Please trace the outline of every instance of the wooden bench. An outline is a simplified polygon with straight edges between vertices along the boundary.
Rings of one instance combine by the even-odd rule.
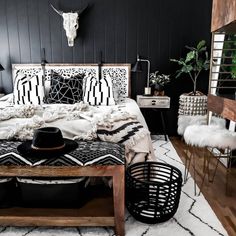
[[[124,164],[107,164],[105,163],[102,165],[94,163],[94,164],[86,166],[22,166],[12,165],[10,166],[0,165],[0,177],[18,176],[25,177],[61,177],[94,176],[100,176],[98,177],[109,176],[113,178],[113,192],[112,196],[107,195],[93,199],[80,208],[76,209],[72,209],[32,208],[16,207],[0,209],[0,225],[3,226],[115,226],[116,235],[123,236],[124,232],[124,181],[125,171]]]

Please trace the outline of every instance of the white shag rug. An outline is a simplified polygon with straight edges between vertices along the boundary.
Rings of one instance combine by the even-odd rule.
[[[182,188],[182,191],[179,206],[177,211],[173,218],[166,222],[152,225],[144,224],[137,221],[127,212],[126,213],[125,226],[126,236],[167,236],[171,235],[178,236],[201,236],[205,235],[210,236],[227,236],[227,233],[218,219],[202,194],[199,196],[194,196],[193,187],[193,179],[190,177],[187,182]],[[58,227],[49,228],[43,227],[0,227],[0,236],[76,236],[115,236],[113,228],[107,227],[70,227],[66,228]],[[184,166],[170,141],[165,141],[163,136],[153,136],[153,144],[156,156],[159,161],[173,165],[184,172]]]

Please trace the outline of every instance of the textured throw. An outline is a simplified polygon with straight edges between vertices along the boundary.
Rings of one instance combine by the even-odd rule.
[[[0,121],[7,120],[13,118],[27,118],[32,117],[35,113],[36,106],[32,105],[22,105],[24,106],[9,107],[5,107],[5,108],[0,110]]]
[[[107,122],[106,125],[100,124],[97,125],[97,134],[100,140],[105,141],[116,143],[120,143],[124,144],[127,150],[128,150],[138,143],[142,138],[148,134],[149,134],[149,131],[142,126],[141,123],[136,120],[137,119],[128,118],[128,119],[116,121],[116,122],[109,123],[109,126]]]
[[[4,141],[0,141],[0,165],[26,165],[35,166],[39,165],[44,166],[85,166],[93,164],[107,165],[124,164],[124,158],[125,154],[123,145],[119,144],[105,142],[85,141],[78,141],[78,148],[69,153],[63,155],[55,158],[39,159],[21,156],[17,150],[17,146],[22,142]]]

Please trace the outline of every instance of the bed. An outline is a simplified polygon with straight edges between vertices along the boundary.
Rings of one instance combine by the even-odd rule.
[[[3,97],[0,100],[0,140],[7,140],[12,139],[23,140],[32,139],[34,129],[49,126],[55,126],[61,129],[63,137],[76,140],[93,140],[98,139],[104,141],[124,143],[126,147],[126,163],[128,164],[153,158],[153,151],[150,136],[146,122],[136,102],[130,98],[130,64],[103,64],[102,66],[97,64],[47,64],[43,66],[39,64],[14,64],[12,68],[12,73],[14,88],[13,93]],[[52,91],[52,78],[56,74],[56,80],[63,78],[73,78],[78,74],[83,75],[82,94],[82,101],[70,104],[67,103],[67,100],[62,103],[53,97],[49,103],[34,97],[26,92],[33,87],[40,86],[40,82],[25,85],[25,81],[33,79],[38,81],[40,76],[44,79],[43,83],[44,95],[46,98]],[[111,83],[113,96],[114,101],[108,101],[108,103],[99,105],[101,103],[89,99],[83,100],[85,96],[84,88],[85,80],[92,80],[97,81],[99,78],[104,78]],[[123,139],[125,131],[132,134],[127,138]],[[113,135],[115,130],[121,129],[123,127],[123,131]],[[60,83],[64,86],[68,81],[63,81]],[[89,91],[91,97],[95,97],[93,92]],[[18,99],[23,97],[23,101],[19,103]],[[40,94],[39,87],[37,93]],[[24,85],[23,92],[21,90]]]

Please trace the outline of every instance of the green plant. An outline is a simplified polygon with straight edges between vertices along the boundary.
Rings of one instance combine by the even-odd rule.
[[[222,69],[225,71],[230,72],[230,76],[232,79],[236,79],[236,51],[234,50],[236,46],[236,35],[234,34],[228,34],[224,41],[223,53],[222,58],[222,63],[220,64],[223,64]],[[228,79],[230,78],[225,78]]]
[[[149,79],[150,77],[149,84],[151,86],[160,85],[164,87],[164,85],[170,82],[170,75],[161,74],[157,74],[160,72],[158,71],[153,72],[155,73],[151,73]]]
[[[186,48],[190,50],[187,54],[185,58],[180,58],[179,60],[173,59],[169,59],[173,62],[174,62],[178,63],[181,67],[177,72],[176,78],[180,77],[181,74],[185,73],[189,75],[193,83],[193,95],[196,95],[196,89],[197,81],[198,77],[202,70],[207,70],[209,69],[209,65],[208,54],[205,40],[203,40],[198,43],[196,47],[192,47],[186,46]]]

